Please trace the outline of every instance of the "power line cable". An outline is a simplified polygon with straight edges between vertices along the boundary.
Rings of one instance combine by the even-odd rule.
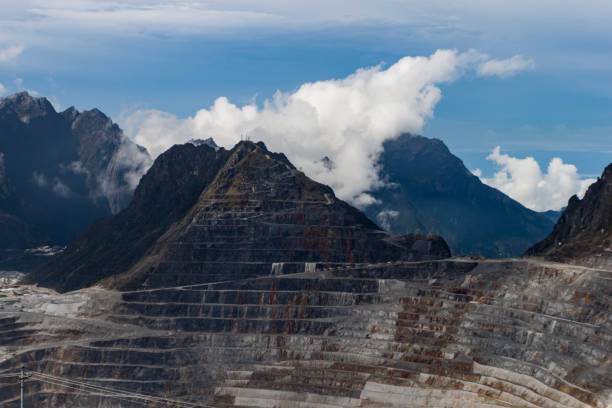
[[[92,391],[84,390],[79,386],[70,385],[62,382],[55,382],[54,380],[44,379],[38,379],[37,381],[57,386],[61,386],[70,389],[76,390],[81,393],[86,392],[90,394],[103,396],[108,397],[122,401],[126,402],[133,403],[141,404],[146,406],[150,402],[146,401],[139,401],[137,400],[124,398],[118,395],[111,394],[99,393]]]
[[[111,392],[102,390],[98,390],[94,388],[88,389],[81,384],[73,384],[62,381],[44,378],[39,378],[38,381],[79,391],[81,393],[86,393],[116,399],[127,402],[141,404],[145,406],[150,403],[168,405],[170,402],[179,407],[186,407],[178,402],[160,401],[153,398],[149,398],[142,396],[136,396],[121,392]]]
[[[74,388],[79,389],[84,388],[84,391],[101,394],[117,398],[127,398],[140,399],[146,401],[167,404],[173,404],[180,408],[199,407],[213,407],[210,405],[193,403],[185,401],[176,400],[168,398],[155,396],[128,391],[107,386],[102,386],[76,380],[64,378],[47,374],[36,372],[31,372],[38,380],[56,385],[64,386],[68,388]]]

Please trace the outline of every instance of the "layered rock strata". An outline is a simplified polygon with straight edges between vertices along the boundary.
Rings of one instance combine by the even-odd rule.
[[[610,271],[530,260],[474,261],[458,259],[370,264],[350,264],[310,267],[299,273],[121,292],[93,288],[47,298],[26,298],[0,315],[2,346],[0,373],[14,372],[20,367],[89,383],[192,402],[197,406],[244,407],[608,407],[612,402]],[[30,381],[26,385],[26,404],[47,407],[136,407],[141,403]],[[18,384],[4,377],[0,381],[0,406],[18,407]]]
[[[335,197],[331,188],[312,181],[294,167],[283,155],[269,152],[262,143],[241,142],[230,151],[215,149],[207,145],[194,146],[190,144],[175,147],[158,158],[137,189],[133,201],[126,210],[114,217],[95,224],[49,264],[32,274],[30,279],[60,290],[69,290],[90,285],[101,280],[105,286],[117,288],[158,287],[194,284],[274,274],[304,272],[304,263],[315,264],[357,263],[396,260],[440,259],[450,256],[450,251],[442,238],[435,236],[410,235],[398,236],[382,231],[361,212]]]
[[[0,317],[0,406],[18,407],[19,387],[13,375],[22,365],[35,375],[26,384],[26,404],[47,407],[137,407],[144,403],[129,392],[157,397],[158,406],[331,408],[336,407],[612,407],[612,301],[612,269],[555,263],[539,258],[495,260],[451,259],[442,238],[411,235],[398,237],[381,231],[357,210],[336,199],[330,189],[307,179],[282,156],[267,151],[263,145],[243,142],[229,152],[207,146],[175,147],[171,156],[161,159],[143,180],[132,205],[125,211],[142,222],[130,225],[120,214],[97,235],[92,230],[57,259],[85,259],[81,267],[54,271],[59,289],[82,284],[94,264],[85,257],[117,256],[125,267],[116,275],[96,275],[97,286],[63,294],[29,295],[3,303]],[[161,174],[169,180],[180,174],[178,189],[155,181]],[[196,165],[170,158],[206,158],[207,165]],[[137,246],[122,246],[122,233],[137,238]],[[50,375],[75,382],[71,388],[48,380]],[[85,390],[82,381],[99,388]]]

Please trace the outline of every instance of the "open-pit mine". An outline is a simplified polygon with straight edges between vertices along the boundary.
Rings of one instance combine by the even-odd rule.
[[[289,407],[293,408],[378,407],[612,407],[612,264],[607,239],[598,240],[600,251],[590,251],[588,261],[540,258],[494,259],[452,257],[442,237],[413,234],[400,237],[384,232],[354,208],[336,198],[332,190],[307,178],[281,155],[268,152],[263,144],[242,142],[230,151],[190,145],[176,146],[159,158],[141,182],[130,207],[112,218],[96,224],[30,278],[8,302],[0,298],[0,407],[18,407],[21,401],[20,369],[24,369],[24,398],[26,407]],[[154,188],[160,176],[180,180],[167,191]],[[601,190],[610,191],[610,175],[603,174]],[[100,254],[117,268],[113,271],[101,265]],[[179,201],[184,211],[171,214],[166,208],[177,208]],[[64,293],[39,288],[35,281]],[[125,236],[141,245],[126,246]],[[116,220],[139,219],[138,225]]]

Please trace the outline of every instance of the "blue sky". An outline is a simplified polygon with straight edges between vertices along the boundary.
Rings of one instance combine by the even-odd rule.
[[[482,178],[524,203],[547,194],[537,193],[529,185],[545,185],[566,195],[583,179],[599,175],[612,156],[612,3],[605,1],[501,1],[403,1],[391,0],[342,2],[316,0],[303,5],[279,1],[208,1],[194,2],[135,0],[97,2],[85,0],[47,1],[26,0],[18,3],[0,0],[0,90],[4,95],[26,88],[51,99],[62,109],[74,104],[79,109],[100,108],[124,126],[130,137],[145,131],[129,120],[134,111],[153,110],[174,115],[172,123],[184,130],[183,118],[191,118],[202,108],[209,109],[221,95],[238,107],[254,103],[261,108],[278,90],[290,96],[305,83],[345,78],[359,69],[380,65],[384,71],[405,56],[429,56],[440,50],[457,50],[458,55],[473,50],[488,60],[508,62],[514,56],[521,58],[522,68],[489,76],[478,73],[484,58],[434,84],[442,93],[421,127],[408,122],[405,130],[416,130],[426,136],[441,138],[472,170],[481,169]],[[539,164],[542,174],[520,170],[528,167],[526,162],[515,162],[519,169],[515,171],[507,162],[486,159],[496,146],[512,158],[521,159],[532,155]],[[559,167],[559,171],[574,178],[572,185],[561,185],[546,169],[554,156],[577,167],[577,175],[568,167]],[[552,202],[540,199],[537,209],[557,207],[565,198]],[[503,171],[507,175],[494,181],[494,173]],[[346,193],[349,200],[358,196],[358,192]],[[334,178],[318,177],[334,185]]]

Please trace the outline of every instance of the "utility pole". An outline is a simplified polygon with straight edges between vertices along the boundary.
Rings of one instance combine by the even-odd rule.
[[[24,371],[24,367],[22,364],[20,374],[19,380],[20,379],[21,390],[20,405],[21,408],[24,408],[24,383],[25,379],[29,378],[31,375],[26,376]]]
[[[24,381],[25,377],[24,372],[24,368],[22,364],[21,369],[20,375],[21,391],[21,395],[20,402],[21,400],[20,407],[23,408],[24,408]]]

